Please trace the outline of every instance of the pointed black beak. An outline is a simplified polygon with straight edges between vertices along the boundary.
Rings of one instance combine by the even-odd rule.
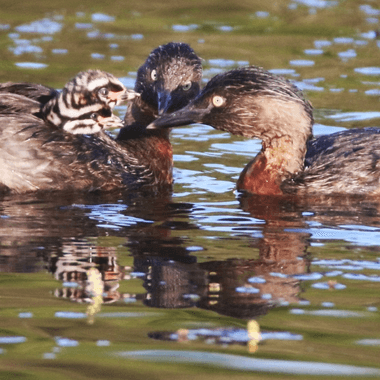
[[[163,115],[167,113],[170,107],[172,98],[170,92],[165,90],[162,90],[158,92],[158,114],[159,116]]]
[[[149,129],[156,129],[169,128],[177,126],[182,126],[191,124],[196,123],[202,123],[205,116],[209,113],[209,109],[199,109],[194,107],[193,104],[189,104],[189,105],[181,109],[170,114],[166,114],[158,118],[146,127]]]

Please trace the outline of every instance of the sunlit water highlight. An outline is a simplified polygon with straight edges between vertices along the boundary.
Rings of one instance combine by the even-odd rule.
[[[331,375],[348,376],[380,376],[380,370],[370,368],[312,362],[289,361],[251,358],[236,355],[232,355],[204,352],[164,350],[149,350],[145,351],[118,352],[116,355],[129,359],[152,361],[167,361],[188,364],[201,364],[212,365],[236,370],[291,374],[321,376]]]
[[[254,199],[251,205],[234,192],[236,181],[245,164],[261,150],[261,141],[238,138],[202,125],[173,129],[171,136],[174,148],[174,193],[168,198],[80,197],[61,195],[51,200],[30,196],[5,198],[1,203],[1,271],[9,274],[20,272],[32,281],[34,275],[48,270],[57,283],[40,291],[37,305],[33,304],[34,290],[13,277],[15,288],[1,287],[3,300],[15,302],[1,309],[5,322],[0,339],[2,359],[16,361],[26,352],[38,352],[38,359],[55,360],[66,350],[87,347],[109,350],[117,336],[119,345],[152,347],[161,343],[148,338],[148,333],[159,324],[179,327],[216,325],[235,326],[251,312],[258,321],[276,331],[261,331],[261,339],[274,345],[258,345],[258,353],[279,357],[290,353],[275,346],[273,341],[287,341],[293,356],[310,357],[313,362],[272,360],[233,355],[188,351],[122,351],[129,358],[212,365],[220,368],[308,375],[379,376],[377,369],[321,363],[320,346],[336,364],[340,359],[336,352],[345,349],[346,360],[377,365],[378,359],[369,351],[356,356],[354,351],[379,348],[378,332],[372,323],[377,316],[379,269],[379,205],[367,200],[340,205],[336,200],[327,206],[311,204],[305,206]],[[215,75],[230,69],[256,63],[293,81],[313,103],[315,110],[314,135],[332,134],[353,127],[379,126],[379,45],[377,28],[380,11],[375,4],[355,4],[355,32],[342,19],[334,31],[319,25],[317,36],[310,27],[289,37],[296,42],[288,47],[282,41],[281,24],[293,28],[287,17],[323,21],[326,7],[337,19],[344,14],[341,7],[350,5],[332,1],[298,0],[283,4],[284,14],[273,8],[268,11],[255,8],[233,20],[218,20],[218,11],[206,22],[188,16],[168,19],[158,16],[160,30],[154,30],[154,10],[146,26],[145,11],[132,10],[124,14],[107,5],[107,9],[93,8],[71,14],[61,9],[28,16],[21,21],[1,20],[0,29],[4,50],[4,67],[10,68],[2,78],[47,83],[57,81],[62,85],[76,71],[96,66],[117,74],[128,88],[134,88],[137,69],[152,48],[171,40],[190,42],[203,59],[205,83]],[[84,329],[91,298],[86,287],[86,274],[89,267],[100,269],[104,284],[103,305],[94,318],[90,341],[77,330],[78,323]],[[248,342],[248,332],[243,329],[227,334],[228,326],[221,343]],[[188,329],[189,346],[201,336],[224,334],[210,329]],[[339,334],[334,335],[338,324],[351,341],[344,348]],[[50,352],[39,348],[47,342],[53,346]],[[302,320],[304,333],[298,334],[298,323]],[[214,350],[215,339],[204,341]],[[127,107],[121,106],[116,111],[123,116]],[[76,352],[74,361],[80,363],[80,353]],[[264,49],[260,48],[263,39],[268,39]],[[172,333],[173,342],[178,340],[178,333]],[[271,43],[277,49],[268,54]],[[310,337],[319,336],[317,345]],[[112,337],[102,338],[109,331]],[[50,305],[60,301],[59,307]]]

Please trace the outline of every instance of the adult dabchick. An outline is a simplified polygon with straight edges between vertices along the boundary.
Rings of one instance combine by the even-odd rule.
[[[110,74],[100,71],[91,70],[79,74],[65,86],[60,93],[40,85],[7,83],[0,86],[0,189],[21,192],[39,190],[78,189],[91,189],[98,185],[93,160],[88,157],[94,155],[100,156],[100,152],[93,150],[99,143],[86,147],[87,135],[101,132],[106,128],[122,127],[122,121],[112,114],[112,107],[122,101],[132,99],[137,95],[134,91],[126,90],[122,83]]]
[[[29,140],[30,134],[34,137],[26,144],[32,153],[39,145],[38,155],[43,163],[48,164],[48,169],[40,169],[37,177],[28,185],[24,181],[23,186],[10,186],[13,191],[54,190],[64,190],[71,189],[89,191],[95,190],[134,189],[147,186],[151,188],[166,187],[172,184],[172,148],[170,143],[168,130],[158,131],[146,130],[147,125],[161,113],[181,108],[199,93],[202,74],[201,60],[187,44],[172,42],[154,49],[138,72],[135,89],[141,92],[141,97],[136,97],[129,102],[124,124],[116,140],[104,133],[89,136],[85,135],[70,136],[43,131],[37,135],[30,131],[28,135],[20,137]],[[4,89],[0,84],[0,91],[6,91],[25,96],[35,100],[42,106],[55,96],[56,91],[44,86],[32,84],[7,84]],[[15,162],[18,158],[21,164],[25,159],[15,153]],[[27,167],[35,170],[39,166],[32,163]],[[10,146],[17,147],[16,140]],[[0,134],[0,146],[2,141]]]
[[[136,81],[134,88],[140,95],[127,103],[127,111],[124,119],[125,125],[121,130],[116,140],[124,149],[132,154],[140,165],[145,167],[144,178],[154,184],[173,183],[173,178],[172,174],[173,162],[172,146],[170,142],[168,129],[158,130],[147,130],[146,127],[160,115],[178,110],[186,105],[199,94],[202,75],[202,69],[201,60],[187,43],[171,42],[156,48],[151,52],[142,66],[138,69]]]
[[[311,104],[303,98],[302,92],[285,79],[274,75],[260,68],[252,66],[233,70],[213,77],[197,98],[183,109],[171,115],[160,117],[147,128],[169,127],[189,124],[194,122],[207,124],[215,128],[235,134],[262,140],[262,150],[244,169],[237,183],[237,190],[245,190],[255,194],[278,195],[289,193],[326,194],[341,193],[360,194],[378,194],[380,189],[380,130],[373,128],[351,130],[317,138],[312,140],[313,117]]]

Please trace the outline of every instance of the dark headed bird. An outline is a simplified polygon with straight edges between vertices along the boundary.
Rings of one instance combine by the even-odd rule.
[[[0,150],[3,145],[9,150],[7,168],[2,171],[0,166],[0,181],[6,189],[20,192],[40,190],[77,190],[87,191],[123,189],[132,190],[144,187],[154,188],[172,186],[172,151],[168,131],[146,131],[146,126],[159,114],[154,104],[146,103],[136,96],[129,104],[124,125],[116,141],[103,132],[92,135],[81,134],[77,135],[68,134],[45,128],[40,124],[44,119],[41,111],[51,99],[57,97],[58,92],[48,87],[30,84],[8,84],[0,85],[0,93],[6,91],[24,97],[24,102],[16,107],[13,103],[2,106],[0,101]],[[170,43],[157,49],[148,58],[144,66],[149,62],[151,71],[159,69],[164,88],[171,88],[169,82],[179,83],[177,87],[188,83],[188,79],[194,80],[194,88],[199,92],[202,71],[200,60],[188,45],[179,43]],[[144,99],[158,99],[159,93],[156,86],[151,85],[152,75],[144,76],[148,69],[139,70],[138,79]],[[170,109],[178,109],[196,95],[191,91],[173,91],[169,105]],[[7,129],[7,136],[3,133],[1,125],[11,125]],[[67,87],[73,91],[78,91],[78,87],[74,84]],[[38,124],[30,120],[31,114],[38,119]],[[21,127],[21,117],[29,119]],[[183,71],[182,81],[178,82],[178,78]],[[167,74],[162,68],[168,64]],[[113,90],[108,88],[114,100]],[[85,88],[79,91],[87,93]],[[3,159],[0,153],[0,164]]]
[[[201,60],[188,44],[182,43],[171,42],[155,49],[151,52],[143,65],[138,69],[136,81],[134,90],[141,96],[127,103],[128,108],[125,117],[125,121],[126,127],[120,131],[118,138],[120,140],[128,139],[131,135],[138,134],[147,133],[146,126],[153,121],[160,115],[173,112],[182,108],[186,105],[199,94],[202,75],[202,69]]]
[[[232,70],[212,78],[200,94],[186,107],[170,115],[163,116],[152,123],[147,129],[153,129],[199,123],[207,124],[217,129],[227,131],[233,134],[262,140],[262,149],[256,157],[248,163],[241,174],[236,189],[264,195],[301,194],[378,194],[380,189],[380,130],[374,128],[350,130],[312,139],[313,114],[311,104],[304,99],[302,92],[287,80],[262,69],[254,66]]]
[[[158,115],[173,112],[183,107],[199,94],[202,75],[202,69],[201,60],[188,44],[171,42],[157,48],[152,51],[142,66],[138,69],[136,82],[134,90],[140,93],[140,97],[133,99],[127,103],[128,108],[124,119],[126,126],[120,130],[117,140],[126,151],[131,152],[146,169],[145,175],[151,177],[154,183],[172,183],[172,169],[173,165],[172,148],[169,138],[169,130],[146,130],[147,125],[156,119]]]

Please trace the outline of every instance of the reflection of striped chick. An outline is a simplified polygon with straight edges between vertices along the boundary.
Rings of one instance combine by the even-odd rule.
[[[44,120],[68,132],[75,134],[85,134],[96,133],[108,127],[122,127],[120,119],[112,115],[112,108],[123,101],[131,100],[138,95],[132,90],[127,90],[121,82],[111,74],[98,70],[90,70],[79,74],[66,84],[61,93],[49,100],[42,108],[42,113]]]

